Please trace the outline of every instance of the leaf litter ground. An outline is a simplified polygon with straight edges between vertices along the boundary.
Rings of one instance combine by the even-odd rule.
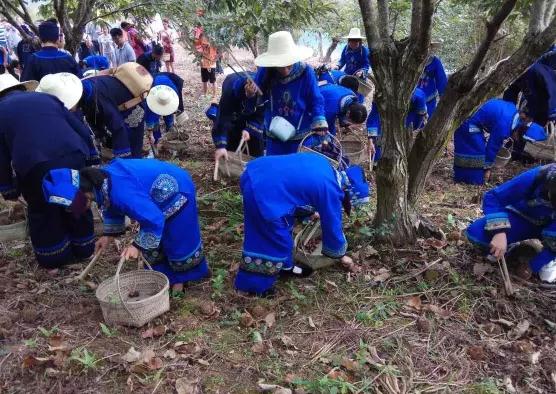
[[[182,130],[189,134],[189,149],[172,161],[189,170],[197,186],[204,244],[212,270],[211,279],[187,287],[185,295],[172,294],[171,311],[141,329],[105,326],[93,292],[97,284],[114,274],[118,254],[115,249],[103,257],[86,284],[68,283],[67,278],[77,274],[84,265],[65,268],[55,277],[36,267],[28,242],[14,242],[0,247],[0,392],[110,393],[115,392],[162,393],[242,393],[255,391],[313,393],[361,392],[390,393],[435,392],[502,393],[554,392],[556,388],[556,366],[554,292],[523,282],[514,283],[518,287],[517,298],[505,298],[499,270],[484,268],[484,260],[465,242],[460,230],[480,214],[479,188],[452,184],[450,152],[440,160],[430,178],[421,206],[423,213],[446,233],[448,241],[420,240],[412,247],[397,249],[385,244],[370,242],[368,237],[389,229],[373,229],[370,222],[374,208],[349,220],[347,233],[357,268],[347,272],[335,267],[304,280],[281,281],[274,299],[255,299],[236,294],[231,286],[241,252],[242,228],[241,203],[237,181],[212,181],[213,149],[210,137],[210,124],[202,112],[211,99],[199,98],[200,84],[197,68],[183,55],[178,71],[187,77],[184,95],[190,119]],[[513,164],[495,174],[497,184],[524,169]]]

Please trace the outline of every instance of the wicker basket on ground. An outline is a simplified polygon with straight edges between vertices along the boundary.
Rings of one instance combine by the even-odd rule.
[[[334,265],[337,261],[337,260],[327,257],[322,254],[322,232],[319,220],[315,220],[306,225],[296,236],[294,241],[295,249],[294,259],[310,267],[315,270],[322,269]]]
[[[116,324],[136,327],[140,327],[169,310],[169,280],[164,274],[154,271],[147,262],[148,270],[141,269],[121,274],[121,270],[125,260],[121,259],[118,264],[116,275],[100,284],[96,291],[96,296],[100,304],[105,322],[109,324]]]
[[[218,170],[221,175],[233,178],[239,178],[243,172],[247,163],[254,158],[250,154],[248,144],[242,138],[235,152],[228,152],[228,160],[224,161],[224,165],[218,164]]]
[[[342,146],[342,151],[344,156],[348,158],[351,164],[359,165],[367,161],[368,158],[366,142],[358,135],[352,132],[352,133],[340,136],[339,139]]]
[[[0,242],[14,241],[19,240],[25,240],[28,236],[27,213],[26,206],[19,203],[10,208],[0,211]]]
[[[509,137],[508,139],[501,148],[497,154],[497,155],[493,164],[493,167],[498,168],[502,168],[504,167],[511,161],[512,155],[513,140]]]

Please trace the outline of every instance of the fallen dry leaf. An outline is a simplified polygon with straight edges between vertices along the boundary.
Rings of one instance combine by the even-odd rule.
[[[264,320],[268,328],[273,328],[271,327],[275,324],[276,318],[276,314],[273,312],[265,316]]]
[[[163,355],[164,358],[171,359],[173,360],[174,359],[177,357],[177,352],[173,349],[168,349]]]
[[[510,376],[506,376],[503,382],[505,387],[508,392],[509,393],[514,394],[512,393],[517,393],[517,391],[513,385],[512,381]]]
[[[144,331],[141,335],[142,339],[154,338],[163,336],[166,332],[167,328],[163,325],[159,325],[148,329]]]
[[[207,360],[201,359],[196,359],[195,361],[199,364],[205,366],[210,366],[210,364]]]
[[[284,335],[280,337],[280,338],[281,343],[287,348],[289,347],[293,348],[297,350],[297,348],[294,343],[291,337]]]
[[[538,364],[541,353],[542,352],[538,351],[533,353],[530,355],[530,361],[532,365],[534,365]]]
[[[427,238],[422,244],[423,249],[430,249],[432,248],[438,250],[442,249],[447,246],[448,242],[445,240],[441,240],[434,238]]]
[[[432,312],[439,316],[443,318],[447,318],[450,316],[450,312],[436,305],[432,304],[422,305],[422,310]]]
[[[408,306],[417,310],[421,310],[422,303],[421,300],[420,296],[414,296],[409,298],[408,298],[405,303]]]
[[[342,367],[349,371],[355,371],[359,369],[360,367],[359,363],[355,360],[346,358],[344,358],[341,363]]]
[[[420,317],[417,321],[416,325],[417,325],[418,330],[421,332],[427,333],[431,332],[431,324],[427,318],[425,317]]]
[[[175,387],[177,394],[201,394],[202,392],[199,386],[199,379],[177,378],[175,383]]]
[[[501,327],[497,324],[491,322],[483,325],[482,328],[487,334],[492,335],[499,335],[503,332]]]
[[[251,348],[251,350],[255,353],[260,354],[267,353],[272,347],[271,343],[268,341],[261,341],[263,342],[258,342],[254,344]]]
[[[328,372],[327,376],[332,379],[337,380],[342,379],[340,380],[349,381],[348,376],[342,371],[337,368],[333,368],[332,370]]]
[[[25,356],[22,362],[22,366],[29,369],[37,366],[42,365],[51,360],[50,356],[45,358],[40,357],[36,357],[32,355],[28,355],[26,356]]]
[[[388,269],[384,268],[380,268],[378,271],[377,275],[376,275],[371,279],[375,282],[379,282],[380,283],[384,282],[391,277],[391,273]]]
[[[486,354],[483,347],[481,346],[471,346],[467,349],[467,353],[472,360],[477,361],[482,361],[486,359]]]
[[[253,327],[255,325],[255,321],[253,317],[250,313],[246,311],[246,312],[241,315],[240,320],[240,325],[245,328]]]
[[[518,323],[516,327],[512,328],[508,333],[507,335],[509,340],[516,340],[524,336],[527,331],[529,330],[530,324],[528,320],[522,320],[522,321]]]
[[[505,319],[490,319],[491,322],[500,324],[506,327],[507,328],[511,328],[515,326],[516,325],[512,322]]]
[[[311,328],[315,329],[316,327],[316,326],[311,316],[308,316],[308,323]]]
[[[338,285],[335,282],[325,279],[325,283],[337,289],[338,289]]]
[[[513,342],[511,347],[514,352],[521,353],[528,353],[528,354],[533,352],[534,348],[533,344],[529,341],[525,340],[518,340],[514,342]]]
[[[473,274],[477,277],[483,277],[486,273],[490,273],[495,271],[493,266],[491,264],[485,263],[475,263],[473,267]]]
[[[132,347],[127,351],[127,353],[122,356],[122,359],[127,362],[129,363],[133,363],[138,361],[140,359],[141,355],[141,353],[136,350]]]
[[[180,342],[176,342],[174,345],[174,349],[175,349],[177,353],[181,354],[190,355],[199,354],[197,353],[201,352],[201,348],[198,344],[194,342],[190,343]]]
[[[200,309],[202,314],[208,317],[213,317],[217,316],[220,312],[221,311],[217,308],[215,303],[211,301],[205,301],[200,305]]]
[[[259,305],[255,305],[250,311],[251,314],[254,319],[259,320],[263,318],[268,314],[268,310],[263,307],[264,306]]]
[[[153,357],[155,358],[151,358],[146,364],[149,370],[157,370],[162,368],[163,367],[163,363],[162,359],[158,357]]]
[[[260,391],[264,393],[283,394],[291,394],[292,390],[283,387],[278,385],[272,384],[267,384],[260,382],[259,381],[258,386]]]

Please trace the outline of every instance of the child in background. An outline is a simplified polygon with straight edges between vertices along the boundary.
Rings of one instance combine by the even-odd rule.
[[[212,95],[214,98],[216,95],[216,62],[218,54],[216,48],[211,45],[206,35],[202,33],[200,38],[201,44],[201,48],[200,52],[202,57],[201,58],[201,77],[203,84],[203,94],[206,95],[208,88],[209,81],[211,85]]]

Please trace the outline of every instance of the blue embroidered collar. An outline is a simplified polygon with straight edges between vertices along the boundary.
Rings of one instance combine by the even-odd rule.
[[[299,78],[304,72],[306,68],[307,67],[305,63],[301,62],[298,62],[293,65],[289,75],[285,77],[280,77],[278,78],[278,82],[282,84],[286,84],[294,80]]]

